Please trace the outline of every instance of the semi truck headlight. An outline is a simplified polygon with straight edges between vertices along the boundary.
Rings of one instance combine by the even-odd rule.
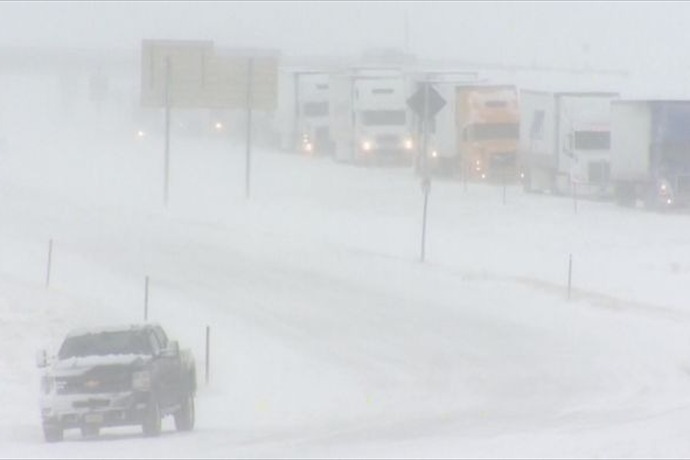
[[[149,371],[137,371],[132,374],[132,389],[140,391],[146,391],[150,389],[151,383],[151,376]]]
[[[145,137],[145,132],[142,130],[138,130],[136,134],[136,135],[138,138],[142,138]]]
[[[311,143],[307,142],[304,145],[304,150],[307,152],[311,152],[313,149],[313,145]]]
[[[221,131],[223,128],[223,124],[220,122],[216,122],[214,126],[217,131]]]
[[[362,149],[365,151],[370,151],[372,147],[372,145],[370,141],[366,141],[362,142]]]
[[[663,180],[659,183],[659,187],[658,189],[659,195],[664,197],[671,196],[673,191],[672,192],[672,188],[667,180]]]
[[[412,149],[414,145],[412,139],[409,139],[409,138],[405,140],[404,145],[405,149],[410,150]]]
[[[431,155],[433,158],[437,158],[438,156],[438,152],[435,150],[434,149],[431,153]]]

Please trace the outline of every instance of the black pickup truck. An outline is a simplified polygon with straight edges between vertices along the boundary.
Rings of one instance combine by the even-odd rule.
[[[97,436],[102,427],[141,425],[145,436],[160,435],[162,417],[173,415],[177,431],[193,430],[195,419],[196,369],[194,359],[190,351],[180,349],[177,341],[169,340],[164,330],[156,323],[97,329],[76,330],[68,334],[55,357],[49,358],[45,350],[38,351],[37,364],[42,370],[40,403],[43,431],[46,441],[57,442],[62,440],[66,429],[78,428],[85,437]]]

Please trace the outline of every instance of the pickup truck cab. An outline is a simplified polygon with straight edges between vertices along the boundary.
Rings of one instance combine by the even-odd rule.
[[[49,358],[45,350],[38,351],[37,364],[42,371],[40,405],[44,438],[49,442],[62,441],[65,429],[80,429],[84,437],[96,436],[102,427],[141,425],[145,436],[160,435],[162,417],[174,415],[176,429],[186,431],[193,430],[195,418],[196,368],[191,352],[180,349],[177,341],[169,340],[163,328],[155,323],[106,328],[74,330],[66,336],[56,356]]]

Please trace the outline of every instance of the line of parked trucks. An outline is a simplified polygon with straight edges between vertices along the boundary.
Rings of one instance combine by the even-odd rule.
[[[369,66],[336,71],[322,70],[284,69],[281,78],[278,120],[282,149],[314,155],[331,155],[336,161],[360,164],[413,164],[419,156],[419,142],[421,138],[420,117],[411,110],[408,101],[420,81],[428,80],[428,73],[422,75],[401,67]],[[448,175],[467,175],[473,178],[490,179],[498,174],[515,176],[517,169],[516,155],[519,142],[519,118],[518,93],[515,86],[481,84],[467,72],[447,73],[434,74],[434,84],[446,103],[430,124],[428,153],[434,173]]]
[[[283,150],[309,155],[328,156],[339,162],[366,165],[392,164],[418,167],[422,159],[432,174],[453,179],[523,184],[525,191],[613,200],[622,205],[635,206],[641,203],[652,208],[686,205],[690,203],[690,100],[632,100],[615,91],[542,90],[539,84],[516,84],[503,77],[493,78],[480,71],[419,69],[411,65],[369,64],[344,67],[282,66],[279,71],[278,107],[267,119]],[[425,125],[409,102],[422,83],[429,83],[445,103]],[[212,114],[212,132],[226,129],[230,122]]]

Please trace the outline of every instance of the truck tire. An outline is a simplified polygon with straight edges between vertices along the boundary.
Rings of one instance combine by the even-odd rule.
[[[142,428],[144,436],[153,437],[160,435],[162,427],[162,418],[159,405],[157,401],[153,400],[149,403],[142,425]]]
[[[195,403],[193,394],[189,393],[185,398],[182,403],[181,407],[174,415],[175,428],[179,431],[189,431],[193,430],[195,422]]]
[[[43,431],[46,442],[53,443],[62,441],[64,438],[64,431],[62,427],[58,425],[49,425],[43,424]]]

